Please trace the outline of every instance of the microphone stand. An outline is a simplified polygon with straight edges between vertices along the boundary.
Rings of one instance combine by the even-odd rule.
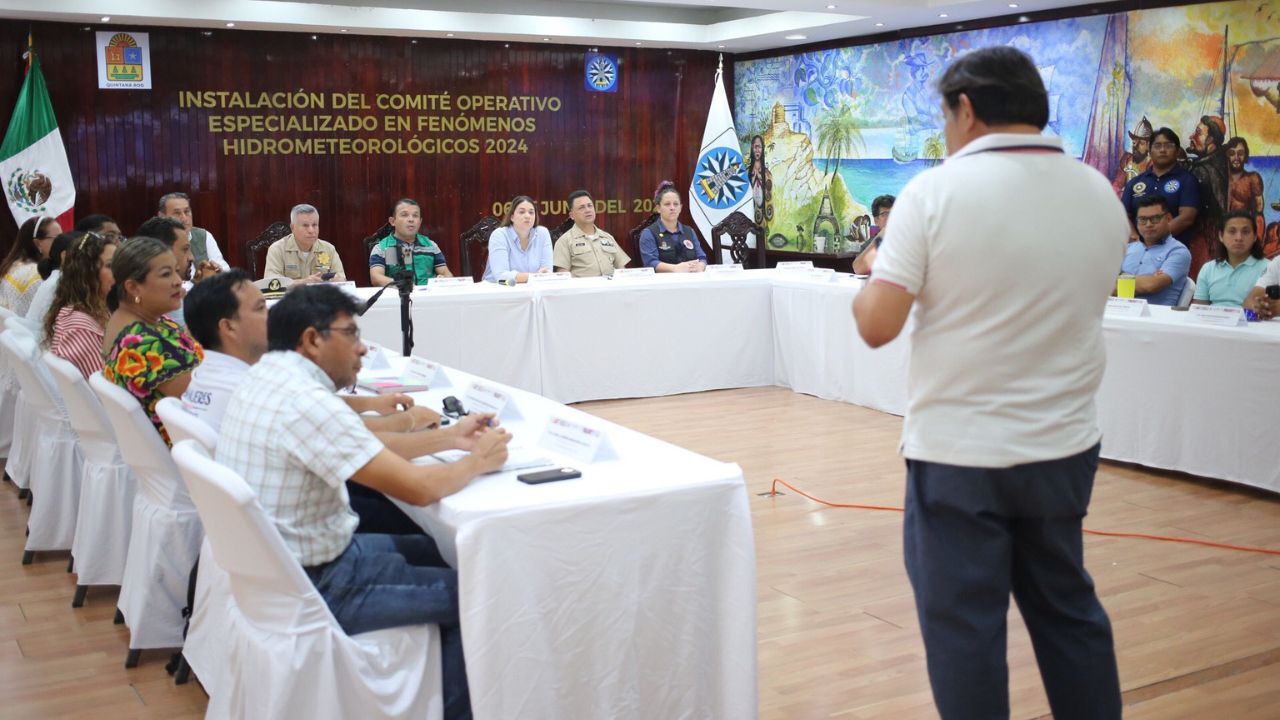
[[[414,338],[413,323],[411,315],[411,296],[414,286],[415,278],[414,271],[406,269],[396,273],[393,280],[397,287],[401,305],[400,320],[402,339],[403,356],[407,358],[411,356],[414,345]]]
[[[367,301],[357,314],[362,316],[370,310],[378,301],[383,293],[393,285],[397,288],[401,303],[400,321],[402,340],[403,356],[410,357],[414,344],[414,334],[411,313],[411,295],[414,286],[415,276],[413,270],[403,270],[394,274],[392,282],[382,287]]]

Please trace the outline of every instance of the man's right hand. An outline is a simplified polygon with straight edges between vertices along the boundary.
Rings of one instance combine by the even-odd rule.
[[[508,458],[508,445],[512,436],[506,430],[500,428],[487,431],[477,439],[469,455],[477,474],[481,474],[495,471],[501,468]]]

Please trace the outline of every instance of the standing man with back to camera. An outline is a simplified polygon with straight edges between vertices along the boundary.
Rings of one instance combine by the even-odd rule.
[[[853,308],[860,335],[875,348],[896,338],[916,305],[907,411],[901,446],[907,465],[903,555],[917,605],[935,703],[943,719],[1009,717],[1006,620],[1011,592],[1028,628],[1053,715],[1058,720],[1120,718],[1121,702],[1111,626],[1083,563],[1082,524],[1090,498],[1101,444],[1093,400],[1105,367],[1101,321],[1129,233],[1128,217],[1106,178],[1064,153],[1060,139],[1040,135],[1048,120],[1048,97],[1034,61],[1016,49],[995,46],[961,56],[938,80],[949,159],[909,181],[894,205],[893,232],[879,249],[870,283],[856,297]]]

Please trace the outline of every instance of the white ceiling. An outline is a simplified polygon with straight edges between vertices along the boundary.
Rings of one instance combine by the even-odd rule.
[[[0,0],[0,17],[127,27],[149,25],[198,27],[230,32],[248,29],[316,33],[342,33],[525,42],[543,42],[598,46],[635,46],[752,52],[926,26],[950,25],[987,18],[1083,4],[1082,0],[1018,0],[1013,7],[1008,0],[723,0],[714,3],[701,0],[359,0],[296,1],[292,0],[134,0],[128,3],[113,0]]]

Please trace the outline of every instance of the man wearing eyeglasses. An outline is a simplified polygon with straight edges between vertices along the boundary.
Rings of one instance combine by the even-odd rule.
[[[76,223],[74,230],[80,232],[92,232],[110,243],[118,244],[126,239],[123,235],[117,223],[110,217],[104,214],[92,214],[83,218]]]
[[[891,195],[884,195],[874,198],[871,207],[873,218],[878,230],[871,244],[855,258],[853,265],[853,273],[861,275],[870,274],[877,252],[883,240],[892,207],[895,201],[895,197]]]
[[[1177,134],[1169,127],[1162,127],[1153,133],[1150,152],[1151,162],[1150,167],[1127,183],[1121,198],[1132,222],[1135,218],[1139,200],[1158,194],[1166,199],[1171,217],[1169,233],[1183,244],[1190,239],[1192,227],[1199,213],[1201,205],[1201,186],[1195,176],[1178,164],[1180,140]],[[1140,236],[1136,223],[1131,229],[1130,242],[1136,242]]]
[[[291,290],[270,312],[267,319],[268,352],[247,374],[242,387],[233,394],[222,423],[216,458],[243,477],[345,632],[351,635],[392,627],[435,622],[441,630],[444,717],[471,717],[459,623],[457,572],[442,561],[434,543],[427,535],[356,534],[359,518],[352,508],[346,484],[348,479],[393,498],[416,505],[429,505],[464,488],[477,475],[499,469],[506,460],[509,434],[496,426],[492,414],[462,430],[404,434],[420,445],[433,438],[446,438],[453,447],[469,451],[467,458],[446,465],[415,465],[401,449],[386,445],[363,425],[358,414],[335,395],[336,388],[353,385],[367,349],[360,339],[355,300],[333,285],[309,284]]]
[[[1178,304],[1191,264],[1191,254],[1185,245],[1171,235],[1172,220],[1167,201],[1162,195],[1153,194],[1138,201],[1135,219],[1142,242],[1128,244],[1121,272],[1135,275],[1135,297],[1146,299],[1149,304],[1173,306]]]

